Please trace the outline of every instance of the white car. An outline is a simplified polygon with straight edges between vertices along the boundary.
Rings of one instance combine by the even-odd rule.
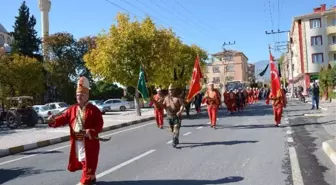
[[[33,109],[36,111],[38,115],[38,120],[37,124],[41,124],[46,123],[47,120],[50,115],[54,115],[58,113],[58,110],[54,109],[56,110],[51,110],[50,107],[49,107],[45,105],[35,105],[34,104]]]
[[[67,103],[63,102],[52,102],[54,103],[49,103],[45,105],[47,106],[52,110],[57,110],[58,112],[62,112],[66,110],[69,106]]]
[[[107,111],[125,111],[126,109],[130,109],[130,103],[127,101],[126,101],[119,99],[110,99],[106,100],[103,104],[103,106],[107,108]]]
[[[100,100],[90,100],[89,102],[97,107],[102,113],[102,114],[106,114],[104,113],[107,112],[109,108],[107,108],[109,107],[103,104],[104,102]]]

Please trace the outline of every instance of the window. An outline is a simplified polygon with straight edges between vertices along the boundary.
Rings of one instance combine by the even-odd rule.
[[[121,101],[119,100],[113,100],[113,103],[121,103]]]
[[[219,67],[218,66],[214,66],[213,69],[213,73],[220,73]]]
[[[332,36],[332,44],[336,44],[336,36]]]
[[[336,60],[336,54],[333,55],[333,60]]]
[[[229,72],[233,72],[234,70],[234,65],[232,64],[230,64],[226,66],[227,68],[228,73]]]
[[[319,18],[315,18],[317,19],[310,19],[310,27],[311,29],[316,28],[320,28],[321,26],[321,19]]]
[[[213,83],[217,83],[216,84],[220,83],[220,77],[213,77]]]
[[[233,60],[233,56],[229,55],[227,56],[225,56],[221,59],[224,61],[232,61]]]
[[[331,26],[336,26],[336,18],[332,18]]]
[[[312,54],[312,63],[323,63],[323,53],[314,53],[316,54]]]
[[[319,36],[312,36],[311,39],[311,44],[312,46],[317,45],[322,45],[323,44],[322,41],[322,36],[321,35]]]
[[[5,38],[1,33],[0,35],[0,46],[2,46],[5,42]]]
[[[230,81],[234,80],[234,77],[232,76],[227,76],[226,79],[226,81]]]

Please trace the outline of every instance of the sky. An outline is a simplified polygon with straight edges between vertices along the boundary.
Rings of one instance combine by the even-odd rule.
[[[222,51],[222,47],[224,42],[236,43],[225,48],[241,51],[248,57],[250,63],[268,59],[268,45],[280,41],[280,42],[287,41],[287,33],[275,35],[266,35],[265,31],[277,30],[284,31],[290,30],[291,22],[293,17],[311,13],[314,7],[318,7],[322,4],[326,4],[328,7],[335,5],[334,0],[221,0],[51,0],[51,10],[49,14],[49,33],[64,32],[72,33],[77,39],[86,36],[93,36],[109,29],[111,25],[116,23],[115,19],[117,12],[124,12],[128,13],[139,20],[143,19],[146,14],[152,17],[152,18],[158,26],[171,27],[176,34],[185,44],[196,44],[204,49],[210,54]],[[18,14],[18,10],[23,0],[0,0],[1,10],[0,23],[9,31],[13,31],[12,27]],[[37,20],[36,29],[40,36],[41,26],[41,15],[38,5],[38,0],[26,0],[26,4],[30,9],[30,13],[35,16]],[[273,51],[274,57],[279,57],[281,53]]]

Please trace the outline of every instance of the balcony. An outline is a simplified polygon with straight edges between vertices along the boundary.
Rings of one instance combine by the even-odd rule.
[[[336,52],[336,44],[330,44],[329,47],[329,52]]]
[[[327,35],[334,34],[336,33],[336,25],[330,25],[326,27],[326,33]]]

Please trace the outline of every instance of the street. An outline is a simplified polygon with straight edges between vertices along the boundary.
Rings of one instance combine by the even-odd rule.
[[[273,126],[273,115],[271,107],[261,102],[247,108],[242,112],[237,112],[232,115],[226,116],[226,112],[222,108],[219,112],[218,126],[217,130],[211,129],[208,123],[209,121],[205,110],[199,115],[192,114],[191,119],[183,119],[180,137],[180,144],[176,150],[171,145],[171,135],[167,128],[167,121],[163,130],[158,129],[153,121],[103,133],[101,136],[113,136],[109,142],[102,142],[99,162],[97,172],[97,180],[100,185],[115,185],[119,184],[136,185],[166,185],[170,184],[185,185],[225,184],[262,185],[300,185],[300,176],[305,185],[315,184],[313,185],[335,184],[335,167],[328,157],[321,152],[321,146],[316,145],[316,135],[326,134],[317,125],[309,124],[308,119],[298,118],[302,111],[309,108],[309,104],[302,104],[292,101],[286,111],[290,123],[301,123],[292,128],[293,143],[287,139],[288,131],[284,119],[281,127],[277,128]],[[66,170],[68,161],[69,151],[68,142],[67,142],[0,158],[0,184],[9,185],[25,185],[29,184],[54,185],[77,185],[82,171],[71,173]],[[297,158],[289,151],[289,146],[295,146]],[[311,135],[308,135],[314,129],[318,131]],[[297,162],[298,166],[291,166]]]

